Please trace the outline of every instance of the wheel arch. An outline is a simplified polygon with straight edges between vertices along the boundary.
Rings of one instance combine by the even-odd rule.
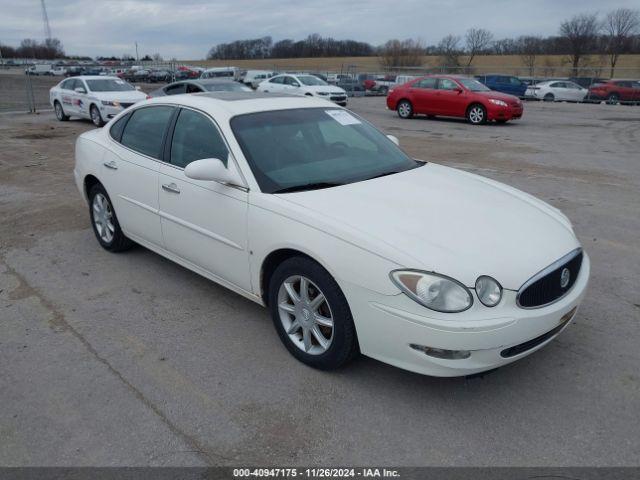
[[[90,190],[96,185],[98,184],[102,185],[102,184],[98,178],[92,174],[87,174],[89,175],[86,175],[83,181],[84,194],[86,199],[88,199]]]
[[[304,257],[318,264],[331,274],[330,270],[320,261],[308,254],[300,250],[293,248],[280,248],[271,252],[263,259],[260,270],[260,296],[263,300],[264,304],[268,306],[268,295],[271,277],[278,266],[289,258],[298,257]]]

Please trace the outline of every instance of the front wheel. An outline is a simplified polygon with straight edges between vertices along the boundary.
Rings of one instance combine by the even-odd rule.
[[[336,369],[346,364],[356,356],[358,349],[355,328],[347,301],[338,285],[330,274],[320,265],[307,257],[292,257],[277,267],[269,282],[269,306],[275,327],[283,343],[290,353],[300,361],[312,367],[325,370]]]
[[[64,113],[64,111],[62,106],[59,101],[56,100],[54,104],[54,109],[56,117],[58,121],[68,121],[70,117]]]
[[[93,123],[96,127],[102,127],[105,123],[102,118],[99,110],[96,105],[92,105],[90,109],[90,116]]]
[[[616,93],[611,93],[607,98],[607,103],[613,105],[617,105],[620,101],[619,95]]]
[[[400,118],[407,119],[411,118],[413,115],[413,110],[412,105],[409,101],[405,100],[403,100],[398,103],[397,108],[397,112]]]
[[[90,217],[93,229],[97,239],[101,246],[105,249],[112,252],[117,252],[127,250],[133,246],[133,242],[126,237],[122,231],[109,196],[104,188],[101,184],[96,184],[91,189],[89,193]]]
[[[478,104],[473,104],[475,105],[470,106],[467,112],[467,119],[470,123],[474,125],[478,125],[486,123],[487,119],[487,115],[486,110],[482,105]]]

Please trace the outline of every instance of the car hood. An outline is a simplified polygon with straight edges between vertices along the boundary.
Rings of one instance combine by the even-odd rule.
[[[136,91],[110,92],[92,92],[91,95],[96,98],[100,100],[111,101],[115,101],[127,103],[135,103],[142,100],[145,100],[147,95],[140,91],[134,90]]]
[[[490,91],[488,92],[475,92],[475,93],[488,98],[492,98],[502,100],[506,102],[518,102],[519,98],[516,96],[495,91]]]
[[[430,163],[422,167],[402,173],[337,187],[311,191],[276,195],[299,213],[307,216],[311,210],[323,229],[404,267],[436,272],[453,277],[471,288],[479,275],[490,275],[499,281],[505,288],[515,290],[536,273],[579,246],[568,219],[557,209],[525,193],[486,178],[436,164]]]
[[[334,86],[327,85],[321,86],[307,86],[303,87],[304,90],[310,92],[328,92],[334,94],[345,94],[346,92],[342,88]]]

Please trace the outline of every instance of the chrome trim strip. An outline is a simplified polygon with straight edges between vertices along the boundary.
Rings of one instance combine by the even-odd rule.
[[[243,247],[228,239],[203,228],[162,211],[159,211],[159,216],[164,219],[172,222],[196,232],[233,248],[242,251],[245,249]]]
[[[569,293],[573,288],[577,282],[577,277],[576,280],[571,287],[564,294],[550,302],[545,304],[532,307],[525,307],[520,304],[520,297],[524,290],[525,290],[534,283],[552,272],[562,265],[567,263],[582,253],[583,249],[579,247],[570,252],[543,269],[537,273],[524,283],[518,290],[516,297],[516,305],[521,308],[529,310],[542,308],[557,302]]]

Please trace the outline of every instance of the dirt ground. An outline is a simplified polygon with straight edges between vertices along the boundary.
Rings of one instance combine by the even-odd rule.
[[[481,378],[438,379],[415,375],[363,357],[338,373],[317,372],[296,362],[280,344],[266,310],[140,247],[120,256],[101,251],[89,226],[88,211],[73,183],[73,151],[76,135],[94,127],[87,121],[57,122],[51,112],[37,115],[0,115],[0,434],[0,465],[117,465],[322,464],[586,466],[637,465],[640,454],[640,293],[640,107],[597,105],[527,103],[522,121],[476,127],[457,120],[401,119],[384,108],[384,98],[350,99],[350,107],[386,132],[398,136],[404,149],[418,158],[454,166],[513,185],[556,206],[569,216],[593,266],[589,291],[575,322],[557,340],[533,355]]]

